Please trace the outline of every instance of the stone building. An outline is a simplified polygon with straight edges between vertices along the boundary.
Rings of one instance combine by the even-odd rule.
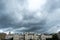
[[[18,34],[10,34],[5,37],[8,38],[13,38],[13,40],[46,40],[46,38],[52,38],[52,35],[48,35],[42,34],[37,34],[30,32],[26,32],[28,33]]]
[[[20,36],[17,34],[16,33],[13,37],[13,40],[19,40]]]
[[[13,34],[7,34],[5,38],[6,39],[13,38]]]
[[[8,34],[5,36],[5,40],[8,40],[13,39],[14,34]]]
[[[57,35],[58,39],[60,40],[60,32],[58,32]]]
[[[52,35],[46,34],[42,34],[41,36],[41,40],[46,40],[48,38],[52,38]]]
[[[25,40],[37,40],[37,36],[38,37],[36,34],[32,33],[26,33],[25,36]]]
[[[4,40],[6,35],[5,33],[0,33],[0,40]]]
[[[25,40],[25,34],[20,34],[19,40]]]

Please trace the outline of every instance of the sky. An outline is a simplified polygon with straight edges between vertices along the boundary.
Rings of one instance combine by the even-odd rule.
[[[42,33],[55,33],[59,31],[60,31],[60,0],[0,0],[0,32],[2,32],[9,33],[7,32],[15,33],[28,32]]]

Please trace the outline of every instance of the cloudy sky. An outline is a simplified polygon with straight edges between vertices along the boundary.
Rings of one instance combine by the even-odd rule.
[[[6,33],[10,32],[14,33],[27,32],[31,32],[44,33],[52,33],[60,31],[60,0],[0,0],[0,32],[5,32]]]

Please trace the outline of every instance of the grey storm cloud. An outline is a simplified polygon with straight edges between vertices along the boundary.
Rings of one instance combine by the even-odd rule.
[[[33,11],[33,10],[28,8],[28,5],[30,5],[28,4],[27,0],[0,0],[0,32],[9,32],[10,30],[11,32],[18,32],[19,33],[19,32],[38,32],[38,33],[52,33],[52,32],[57,32],[60,31],[59,27],[60,28],[60,18],[59,18],[60,17],[60,5],[59,4],[60,4],[60,0],[46,0],[46,2],[41,9],[38,9],[38,10],[37,9]],[[33,6],[33,5],[32,6]],[[37,5],[38,6],[38,5]],[[33,8],[33,7],[32,8]],[[36,7],[37,8],[37,7]],[[35,8],[34,9],[35,9]],[[53,30],[53,31],[52,31]]]

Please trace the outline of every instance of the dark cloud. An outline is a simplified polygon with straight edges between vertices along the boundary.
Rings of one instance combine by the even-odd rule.
[[[60,1],[60,0],[47,0],[47,2],[44,8],[45,10],[46,11],[50,13],[54,11],[55,9],[60,8],[60,3],[59,5]]]
[[[60,27],[56,27],[59,26],[60,23],[60,18],[59,17],[60,17],[60,11],[59,11],[60,10],[60,6],[59,3],[60,3],[60,0],[47,0],[46,4],[44,5],[44,7],[42,8],[41,12],[39,9],[38,11],[30,11],[27,9],[27,0],[25,1],[25,0],[17,0],[17,1],[16,0],[10,0],[10,1],[9,0],[7,1],[7,0],[4,1],[4,0],[2,0],[0,1],[0,29],[2,30],[0,32],[8,32],[8,31],[11,31],[11,32],[38,32],[38,33],[52,33],[52,32],[56,32],[59,31],[59,29]],[[54,29],[54,30],[53,30]],[[53,31],[52,30],[53,30]]]

